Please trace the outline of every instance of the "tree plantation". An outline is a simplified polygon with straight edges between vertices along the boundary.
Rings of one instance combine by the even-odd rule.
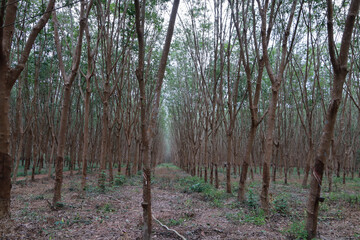
[[[40,0],[2,0],[0,8],[0,239],[360,239],[360,0],[203,0]]]

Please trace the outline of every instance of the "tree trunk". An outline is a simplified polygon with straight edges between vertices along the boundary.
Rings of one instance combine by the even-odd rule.
[[[240,177],[238,195],[238,199],[240,202],[244,202],[245,200],[245,191],[246,187],[245,186],[247,175],[248,170],[250,161],[251,154],[254,142],[256,131],[256,126],[252,125],[251,127],[247,141],[247,142],[244,159],[242,165]]]
[[[50,156],[49,160],[48,171],[48,178],[50,179],[52,175],[52,169],[53,161],[55,150],[56,143],[55,136],[53,136],[52,139],[52,144]]]
[[[317,230],[317,223],[319,207],[319,200],[320,196],[323,173],[329,153],[332,138],[337,114],[342,98],[343,85],[348,71],[347,68],[347,64],[348,56],[355,19],[359,11],[360,1],[356,0],[351,0],[349,11],[346,19],[345,26],[341,42],[340,51],[338,59],[335,54],[335,47],[333,25],[333,9],[332,0],[327,0],[328,14],[327,13],[328,20],[328,33],[329,53],[334,72],[333,84],[333,88],[331,92],[331,101],[326,113],[326,118],[325,125],[323,129],[318,150],[315,157],[315,163],[312,175],[309,195],[307,205],[306,229],[308,233],[308,239],[316,238]]]
[[[84,115],[84,122],[83,137],[82,166],[82,174],[81,189],[85,191],[86,186],[87,170],[87,158],[89,142],[89,124],[90,104],[90,97],[91,93],[90,84],[90,79],[87,79],[86,84],[87,84],[84,102],[84,108],[85,106]]]
[[[307,157],[306,163],[304,176],[302,184],[302,187],[305,188],[307,184],[308,180],[309,173],[310,169],[311,160],[313,156],[313,147],[312,140],[309,140],[309,151]]]
[[[10,194],[12,186],[11,183],[11,164],[12,160],[9,154],[9,149],[10,129],[8,116],[9,112],[9,107],[10,91],[6,85],[5,72],[4,66],[1,62],[0,69],[0,125],[0,187],[0,219],[4,219],[10,217]]]
[[[265,151],[263,165],[262,189],[260,197],[261,203],[261,207],[264,211],[266,215],[269,213],[269,200],[268,195],[270,183],[270,164],[272,156],[273,140],[273,132],[275,124],[276,108],[277,103],[278,99],[278,91],[281,82],[278,82],[278,87],[272,87],[272,93],[271,100],[267,117],[267,122],[266,126],[267,126],[265,146]]]
[[[102,127],[101,141],[100,166],[98,178],[98,186],[103,188],[105,183],[106,177],[102,176],[105,174],[107,159],[107,150],[108,130],[109,121],[108,114],[108,102],[107,95],[108,91],[104,91],[104,98],[107,98],[106,99],[103,103]],[[108,90],[109,84],[110,83],[106,82],[105,85]]]
[[[231,166],[232,148],[232,129],[227,135],[227,158],[226,175],[226,192],[228,193],[232,193],[231,186]]]
[[[69,111],[71,100],[71,84],[66,84],[64,87],[63,102],[61,112],[60,129],[59,127],[58,142],[56,159],[55,172],[55,182],[53,200],[53,206],[56,206],[57,202],[61,202],[61,190],[63,178],[63,170],[64,158],[67,128],[68,123]]]

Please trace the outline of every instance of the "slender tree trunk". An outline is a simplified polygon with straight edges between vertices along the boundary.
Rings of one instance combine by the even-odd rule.
[[[331,0],[327,0],[328,33],[329,53],[334,72],[333,84],[333,88],[331,92],[331,100],[326,113],[326,119],[319,145],[315,158],[315,162],[312,174],[310,189],[307,205],[306,229],[308,233],[308,239],[316,238],[317,230],[317,225],[321,187],[323,174],[326,163],[328,157],[336,120],[337,113],[341,102],[342,96],[343,86],[348,72],[347,65],[349,51],[355,19],[359,11],[360,1],[356,0],[351,1],[348,14],[346,18],[344,30],[342,37],[339,55],[336,58],[335,51],[336,46],[334,41],[333,18],[333,4]]]
[[[11,174],[11,164],[12,160],[9,154],[9,149],[10,129],[8,116],[9,112],[9,107],[10,91],[6,85],[5,72],[4,65],[0,62],[0,117],[0,187],[0,219],[10,217],[10,193],[12,185],[10,176]]]
[[[307,155],[307,158],[306,163],[304,176],[302,184],[303,189],[305,187],[306,187],[308,180],[308,179],[310,168],[311,161],[313,157],[313,147],[312,140],[309,140],[309,151]],[[311,139],[311,136],[310,137]]]
[[[214,170],[213,172],[214,166],[213,162],[212,164],[211,162],[210,171],[210,184],[213,185],[213,177],[214,173],[213,175]]]
[[[126,153],[126,176],[130,177],[131,173],[130,164],[130,154],[131,146],[129,142],[130,141],[128,141]]]
[[[83,135],[82,164],[82,174],[81,189],[85,191],[86,186],[87,170],[87,159],[89,140],[89,124],[90,104],[90,100],[91,92],[90,85],[90,81],[91,80],[87,79],[86,84],[87,84],[84,102],[84,108],[85,106],[84,115],[84,127],[83,131],[84,131]]]
[[[61,112],[60,129],[59,127],[58,142],[56,159],[55,172],[55,182],[53,200],[53,206],[56,206],[57,202],[61,202],[61,192],[63,177],[63,172],[64,158],[67,128],[68,123],[69,111],[71,100],[71,84],[67,84],[64,86],[63,103]]]
[[[248,170],[250,161],[251,154],[254,142],[256,131],[256,126],[252,125],[251,127],[247,141],[247,142],[244,159],[242,165],[240,178],[239,185],[238,196],[238,200],[241,202],[245,201],[245,186],[247,175]]]
[[[218,169],[218,165],[219,164],[215,163],[215,188],[218,189],[219,187],[219,182]]]
[[[267,126],[265,146],[265,150],[263,166],[263,178],[262,189],[260,197],[261,202],[261,206],[267,215],[269,211],[269,201],[268,196],[270,181],[270,164],[272,156],[273,140],[273,132],[275,124],[276,108],[277,103],[278,99],[278,90],[279,88],[273,88],[272,90],[271,103],[270,101],[269,111],[267,117]],[[280,87],[280,81],[278,85]]]
[[[231,193],[232,192],[231,187],[231,166],[232,148],[232,130],[231,128],[231,133],[230,131],[227,135],[227,158],[226,175],[226,191],[227,193]]]
[[[38,143],[35,143],[33,154],[33,163],[32,168],[31,181],[35,181],[35,174],[36,166],[38,162],[39,157],[38,154],[39,150],[37,149],[39,148]]]
[[[207,155],[208,151],[208,118],[206,118],[205,128],[204,135],[205,133],[204,146],[204,180],[207,184],[208,180],[208,172],[207,174],[208,166],[208,153]]]
[[[260,9],[260,13],[262,21],[261,30],[263,53],[264,60],[267,71],[271,81],[271,93],[268,113],[267,116],[267,125],[265,144],[265,151],[263,165],[263,176],[262,189],[260,197],[261,203],[261,207],[264,211],[267,216],[269,212],[269,199],[270,171],[270,164],[272,155],[273,139],[273,133],[275,125],[275,121],[279,90],[282,83],[283,76],[287,62],[288,50],[287,46],[291,28],[292,23],[295,12],[297,1],[293,1],[290,14],[284,34],[282,40],[282,45],[281,58],[278,70],[277,75],[275,75],[270,63],[268,52],[268,44],[267,37],[270,37],[271,31],[266,29],[267,19],[266,13],[268,6],[265,4],[264,8]],[[301,4],[299,12],[299,17],[302,6]],[[297,33],[295,27],[295,31],[293,34]]]
[[[22,89],[22,80],[19,80],[18,94],[16,111],[16,122],[18,130],[17,130],[19,138],[20,138],[18,148],[16,153],[15,162],[15,168],[13,174],[13,182],[16,182],[20,160],[21,154],[23,150],[24,135],[22,121],[22,95],[21,91]]]
[[[56,143],[55,140],[55,136],[52,136],[52,143],[51,152],[49,160],[48,173],[48,178],[50,179],[52,175],[52,169],[53,161],[55,150]]]
[[[108,113],[108,102],[107,95],[108,91],[104,91],[104,98],[106,98],[106,99],[103,103],[102,127],[101,143],[100,162],[100,166],[98,180],[98,186],[99,186],[103,187],[105,183],[106,178],[102,175],[104,175],[106,170],[107,156],[107,150],[108,130],[108,120],[109,122]],[[107,81],[105,84],[105,89],[109,89],[108,88],[109,85]]]

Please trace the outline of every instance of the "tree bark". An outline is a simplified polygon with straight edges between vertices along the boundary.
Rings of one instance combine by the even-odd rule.
[[[290,14],[284,34],[282,40],[282,44],[281,57],[277,74],[275,75],[270,63],[268,52],[268,39],[270,36],[272,27],[270,23],[268,28],[266,28],[267,20],[267,2],[263,8],[258,0],[259,5],[261,18],[262,22],[261,27],[261,33],[263,53],[264,60],[267,71],[272,85],[271,89],[271,93],[268,113],[267,116],[267,125],[265,144],[265,149],[263,165],[263,177],[262,189],[260,197],[261,203],[261,207],[264,211],[267,216],[269,212],[269,197],[270,173],[270,164],[272,155],[273,139],[273,129],[274,131],[276,113],[278,98],[279,90],[282,83],[284,71],[288,62],[287,58],[289,53],[287,45],[288,43],[288,38],[290,34],[290,28],[292,24],[295,12],[295,8],[297,4],[297,1],[293,1]],[[302,8],[302,3],[299,12],[299,16],[301,15],[300,12]],[[275,17],[275,16],[271,14],[270,18]],[[295,30],[293,34],[297,33],[296,32],[296,26]],[[274,2],[271,4],[275,4],[275,0]],[[271,6],[273,9],[274,5]]]
[[[10,129],[8,116],[9,112],[9,108],[10,90],[6,83],[6,65],[2,63],[1,58],[0,63],[0,119],[0,186],[1,184],[0,193],[0,219],[2,219],[10,217],[10,193],[12,185],[11,184],[11,164],[12,160],[9,154],[10,134]]]
[[[1,1],[0,24],[0,104],[0,187],[0,219],[4,219],[10,217],[11,168],[12,161],[9,154],[10,132],[9,121],[8,117],[9,111],[9,103],[11,90],[24,68],[27,61],[34,42],[39,33],[46,24],[50,16],[50,13],[53,8],[55,0],[50,0],[48,4],[45,12],[33,28],[28,36],[18,61],[15,67],[11,68],[10,61],[11,45],[15,27],[17,9],[18,1],[9,1],[6,6],[6,1]]]
[[[336,57],[335,50],[336,47],[334,39],[333,22],[333,4],[331,0],[327,0],[328,36],[329,53],[334,72],[333,83],[333,88],[331,92],[331,100],[328,108],[326,112],[326,117],[325,124],[323,128],[319,146],[315,157],[314,166],[311,176],[310,190],[307,205],[306,229],[308,234],[308,239],[316,238],[317,230],[317,225],[321,187],[323,174],[326,163],[328,157],[335,126],[337,113],[341,102],[342,96],[343,86],[348,72],[347,65],[349,51],[355,20],[359,10],[360,1],[356,0],[351,1],[349,10],[346,18],[344,30],[341,41],[340,51],[338,57]]]
[[[86,24],[87,18],[89,14],[92,4],[92,0],[89,4],[85,15],[85,9],[86,3],[83,1],[81,1],[80,24],[80,28],[74,55],[73,54],[72,62],[71,71],[69,75],[66,74],[62,56],[61,46],[60,39],[58,32],[58,24],[55,11],[53,12],[54,30],[54,35],[56,47],[57,55],[58,53],[59,66],[64,83],[63,96],[63,102],[61,111],[60,128],[59,126],[58,141],[56,158],[55,175],[55,179],[54,192],[52,204],[56,207],[57,203],[61,201],[61,191],[63,176],[64,153],[65,151],[66,137],[68,121],[71,99],[71,90],[72,84],[77,74],[80,62],[82,42],[83,42],[83,35]]]
[[[169,51],[179,4],[180,0],[175,0],[170,17],[168,28],[164,45],[158,71],[157,76],[157,80],[155,90],[155,95],[151,106],[152,111],[148,122],[146,117],[147,111],[146,101],[147,102],[145,89],[144,68],[145,43],[144,38],[145,15],[145,0],[143,1],[141,7],[139,1],[140,0],[135,0],[135,15],[136,29],[139,47],[138,66],[136,70],[136,76],[139,83],[140,95],[140,106],[141,128],[142,157],[143,167],[143,200],[142,204],[143,210],[143,218],[144,222],[143,229],[143,239],[146,240],[151,239],[152,224],[151,201],[151,168],[150,163],[151,157],[151,153],[150,149],[152,146],[155,128],[157,121],[159,111],[160,97],[167,59]]]

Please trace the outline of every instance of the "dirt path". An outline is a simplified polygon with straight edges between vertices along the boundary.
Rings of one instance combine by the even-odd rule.
[[[41,180],[47,178],[48,178],[48,174],[35,174],[35,180]],[[31,175],[27,176],[17,177],[17,181],[22,181],[31,179]],[[70,171],[64,171],[63,174],[64,177],[69,176],[70,176]],[[73,175],[76,175],[76,173],[74,170]],[[54,174],[51,175],[54,176]]]
[[[42,181],[30,182],[21,182],[14,184],[12,192],[12,221],[0,223],[0,239],[141,239],[142,215],[141,203],[142,199],[141,177],[137,176],[127,180],[124,186],[108,186],[104,194],[95,187],[97,180],[95,175],[89,176],[89,186],[84,197],[79,190],[81,176],[76,175],[64,178],[63,193],[63,199],[64,207],[57,211],[52,211],[46,202],[52,199],[53,187],[50,181],[44,181],[42,176],[36,177]],[[187,184],[183,179],[193,179],[179,169],[166,167],[157,169],[153,182],[153,216],[188,239],[289,239],[286,230],[299,212],[303,213],[301,202],[291,207],[297,212],[282,216],[274,213],[268,220],[252,213],[247,206],[238,206],[235,196],[228,196],[224,198],[221,191],[209,192],[216,197],[211,198],[203,193],[189,190],[198,187],[197,183],[192,186]],[[359,208],[342,208],[347,217],[338,220],[334,217],[326,219],[319,224],[320,231],[324,239],[344,239],[355,236],[359,232],[360,213]],[[153,232],[154,239],[181,239],[174,233],[167,230],[154,221]],[[277,191],[290,191],[295,188],[291,186],[276,185]],[[307,192],[299,190],[293,192],[294,196],[303,196]],[[329,217],[333,210],[329,209]]]

